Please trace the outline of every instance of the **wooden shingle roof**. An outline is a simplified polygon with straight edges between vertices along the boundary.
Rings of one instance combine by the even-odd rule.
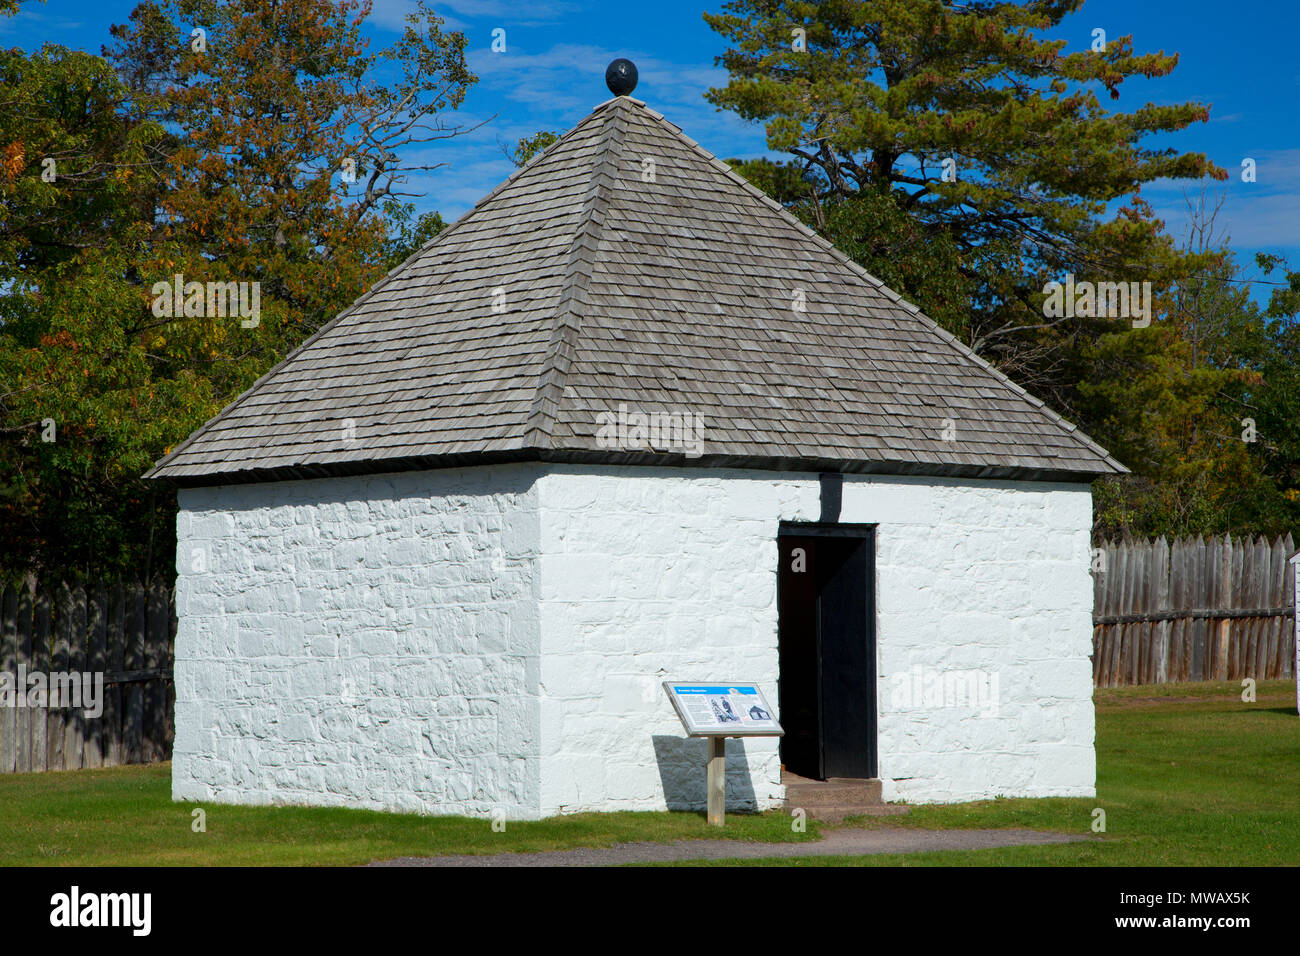
[[[1002,375],[639,100],[618,97],[598,106],[591,115],[398,267],[157,464],[146,476],[194,485],[526,460],[650,463],[1083,481],[1126,470],[1088,437]],[[597,438],[600,413],[616,413],[621,404],[634,411],[698,414],[704,425],[703,455],[603,448]]]

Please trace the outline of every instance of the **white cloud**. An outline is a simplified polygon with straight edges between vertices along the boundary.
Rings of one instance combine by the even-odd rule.
[[[1221,195],[1225,198],[1216,223],[1235,249],[1300,248],[1300,149],[1247,151],[1256,162],[1256,183],[1246,183],[1241,180],[1240,157],[1234,161],[1219,160],[1219,164],[1227,170],[1230,178],[1227,182],[1206,181],[1209,196]],[[1189,220],[1186,196],[1198,197],[1202,184],[1186,181],[1162,180],[1143,187],[1143,193],[1172,235],[1182,239]]]
[[[501,54],[475,50],[470,63],[484,86],[517,103],[548,108],[551,113],[568,117],[570,126],[610,95],[604,83],[604,65],[622,55],[636,63],[640,80],[634,94],[708,148],[726,155],[764,153],[765,138],[761,125],[748,123],[728,111],[720,112],[703,99],[709,87],[724,85],[727,72],[715,66],[670,61],[634,50],[619,50],[579,44],[558,44],[538,54],[517,50]]]
[[[78,30],[84,27],[84,22],[61,16],[53,16],[32,8],[30,5],[19,10],[16,14],[8,16],[0,16],[0,37],[18,33],[21,39],[32,38],[30,48],[34,49],[41,44],[34,41],[37,35],[46,38]]]
[[[554,21],[566,14],[581,10],[582,4],[560,0],[531,0],[522,6],[515,0],[440,0],[436,7],[447,7],[464,16],[474,18],[509,18],[512,23],[530,23]],[[521,20],[521,15],[527,18]]]
[[[372,0],[372,11],[366,22],[374,27],[398,33],[402,32],[407,25],[406,18],[408,14],[419,14],[419,9],[415,0]],[[450,30],[468,31],[468,25],[447,11],[442,3],[428,4],[433,12],[443,20],[443,29]]]
[[[446,29],[463,31],[468,35],[475,29],[468,21],[473,20],[481,21],[480,25],[496,26],[489,21],[499,20],[501,26],[524,27],[553,22],[579,8],[575,4],[556,0],[532,0],[524,5],[508,0],[439,0],[426,3],[443,21]],[[372,12],[367,22],[381,29],[398,32],[405,28],[407,14],[418,13],[417,0],[372,0]]]
[[[470,67],[481,79],[467,97],[466,109],[446,116],[449,121],[472,123],[496,113],[491,122],[471,134],[438,143],[404,155],[408,162],[445,162],[451,165],[412,178],[407,189],[428,194],[414,201],[419,212],[436,209],[450,222],[465,212],[515,170],[502,149],[513,149],[519,140],[543,129],[568,132],[611,95],[603,82],[605,65],[622,55],[636,62],[640,79],[634,94],[721,158],[767,154],[762,126],[744,121],[729,111],[718,111],[702,97],[708,88],[726,83],[726,72],[709,64],[676,62],[632,49],[613,49],[589,44],[559,43],[535,52],[511,39],[504,54],[492,53],[486,43],[474,45],[468,52]]]

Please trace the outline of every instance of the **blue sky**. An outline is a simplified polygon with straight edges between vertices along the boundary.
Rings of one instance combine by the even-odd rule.
[[[609,95],[603,83],[604,66],[617,55],[634,59],[641,75],[636,94],[721,157],[765,155],[763,130],[715,109],[702,98],[707,88],[725,83],[725,72],[713,64],[725,44],[705,24],[700,13],[721,8],[721,2],[583,2],[576,0],[453,0],[432,5],[451,27],[467,33],[471,65],[480,78],[461,111],[465,123],[493,119],[471,135],[432,145],[425,159],[450,165],[411,181],[418,210],[438,209],[450,222],[513,171],[501,148],[541,129],[567,130]],[[1129,110],[1147,102],[1166,103],[1194,100],[1212,105],[1211,118],[1161,142],[1184,150],[1204,152],[1231,174],[1228,182],[1211,184],[1226,198],[1219,222],[1246,261],[1258,250],[1284,253],[1300,267],[1300,59],[1294,52],[1300,11],[1293,2],[1227,4],[1205,0],[1090,0],[1055,32],[1075,50],[1089,46],[1094,28],[1105,29],[1110,39],[1132,33],[1137,51],[1179,51],[1180,65],[1168,78],[1130,80],[1111,108]],[[31,48],[48,41],[98,52],[112,23],[126,21],[135,0],[27,0],[19,17],[0,19],[0,44]],[[1186,191],[1200,188],[1186,183],[1155,183],[1143,191],[1177,235],[1182,235]],[[415,0],[375,0],[368,29],[374,46],[391,43]],[[1257,162],[1257,182],[1244,184],[1239,173],[1245,156]],[[506,53],[490,51],[493,29],[506,30]]]

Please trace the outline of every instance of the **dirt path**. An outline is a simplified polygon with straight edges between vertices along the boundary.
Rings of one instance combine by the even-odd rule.
[[[626,843],[604,848],[587,848],[559,851],[401,858],[376,862],[372,866],[445,866],[456,867],[505,866],[594,866],[694,860],[780,858],[925,852],[939,850],[977,850],[1019,845],[1051,844],[1087,840],[1087,836],[1019,829],[959,830],[923,830],[907,828],[885,828],[872,830],[838,829],[827,831],[823,839],[809,843],[765,843],[729,840],[684,840],[671,843]]]

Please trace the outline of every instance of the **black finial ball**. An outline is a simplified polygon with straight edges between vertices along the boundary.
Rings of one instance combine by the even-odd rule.
[[[619,58],[614,60],[608,65],[605,76],[607,87],[616,96],[625,96],[631,94],[638,82],[638,73],[635,64],[626,58]]]

